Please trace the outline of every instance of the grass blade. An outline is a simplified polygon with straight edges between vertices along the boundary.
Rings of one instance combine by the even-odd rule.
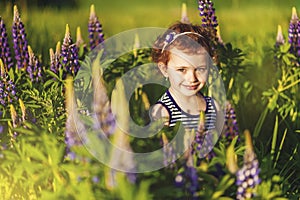
[[[278,116],[276,115],[275,123],[273,133],[271,148],[271,160],[273,160],[273,158],[275,151],[277,139],[278,131]]]

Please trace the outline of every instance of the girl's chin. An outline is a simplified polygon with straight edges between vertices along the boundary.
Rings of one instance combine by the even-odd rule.
[[[195,89],[189,89],[185,88],[185,90],[181,92],[186,96],[192,96],[197,94],[197,93],[201,90],[197,88]]]

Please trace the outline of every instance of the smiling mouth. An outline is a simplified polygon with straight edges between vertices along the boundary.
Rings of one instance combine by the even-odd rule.
[[[197,85],[183,85],[189,90],[196,90],[199,86],[199,84],[195,84]]]

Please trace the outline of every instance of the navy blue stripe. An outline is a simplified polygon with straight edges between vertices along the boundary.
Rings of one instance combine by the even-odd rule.
[[[162,104],[167,110],[169,114],[170,117],[169,122],[169,126],[171,127],[176,125],[176,122],[181,121],[186,128],[191,129],[198,129],[199,115],[192,115],[183,111],[182,110],[175,101],[169,92],[168,90],[159,100],[158,103]],[[215,128],[216,116],[216,109],[213,101],[211,97],[208,97],[204,96],[204,97],[206,101],[205,120],[206,121],[205,128],[208,129],[213,129]]]

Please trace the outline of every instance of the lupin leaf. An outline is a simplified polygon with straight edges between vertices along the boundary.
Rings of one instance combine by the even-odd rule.
[[[228,148],[227,147],[226,156],[226,165],[229,171],[233,174],[235,174],[236,173],[238,169],[237,160],[237,156],[235,152],[234,147],[236,143],[237,139],[237,135],[232,141]]]

